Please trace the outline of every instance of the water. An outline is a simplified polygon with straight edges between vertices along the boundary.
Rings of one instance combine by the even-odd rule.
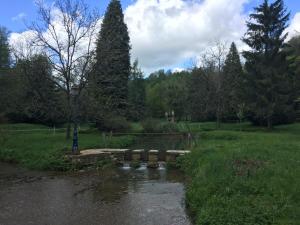
[[[184,205],[184,179],[182,174],[175,170],[155,169],[133,169],[127,170],[119,169],[102,172],[87,172],[64,174],[43,173],[27,171],[18,167],[0,163],[0,225],[28,225],[33,224],[48,225],[162,225],[191,225],[190,221],[186,213]]]
[[[127,170],[131,169],[130,164],[129,162],[124,162],[123,166],[122,167],[123,170]]]
[[[140,167],[136,169],[139,170],[147,170],[147,163],[142,163],[144,162],[140,163]]]
[[[164,162],[158,162],[158,166],[159,164],[158,169],[159,170],[165,170],[166,168],[166,163]]]

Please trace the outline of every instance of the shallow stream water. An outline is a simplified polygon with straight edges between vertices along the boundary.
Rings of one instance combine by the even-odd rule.
[[[17,166],[0,163],[0,225],[116,225],[191,225],[190,221],[185,209],[184,196],[184,177],[179,171],[175,170],[157,169],[153,170],[142,167],[140,169],[122,168],[99,172],[94,171],[65,174],[60,174],[28,171]]]

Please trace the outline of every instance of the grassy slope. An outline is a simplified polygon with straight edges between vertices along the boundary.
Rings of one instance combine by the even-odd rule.
[[[183,160],[182,167],[191,178],[187,190],[187,203],[190,210],[195,216],[196,224],[213,224],[220,225],[224,224],[241,225],[268,224],[299,224],[300,218],[300,124],[296,124],[278,127],[272,132],[267,132],[262,129],[256,129],[247,124],[242,125],[244,131],[240,133],[238,125],[224,125],[222,130],[216,131],[212,129],[215,124],[207,123],[198,126],[194,124],[194,131],[201,130],[198,142],[192,153]]]
[[[45,170],[60,170],[67,169],[67,164],[63,159],[63,155],[70,150],[72,144],[72,140],[66,142],[64,130],[58,131],[54,134],[52,130],[46,130],[50,128],[41,125],[21,124],[0,125],[0,160],[7,161],[11,161],[19,163],[27,168]],[[79,145],[80,149],[107,147],[118,148],[122,148],[128,146],[134,141],[133,137],[127,136],[108,138],[103,138],[101,134],[95,131],[90,132],[83,132],[79,133]],[[23,130],[18,132],[14,131],[7,131],[10,130]],[[33,130],[34,131],[23,131],[26,130]],[[42,130],[35,130],[37,129],[44,129]]]

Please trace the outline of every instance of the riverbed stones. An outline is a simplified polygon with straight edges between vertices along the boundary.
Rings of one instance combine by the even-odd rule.
[[[158,168],[159,164],[158,163],[158,155],[159,151],[157,150],[149,150],[148,153],[148,165],[146,165],[150,168]]]

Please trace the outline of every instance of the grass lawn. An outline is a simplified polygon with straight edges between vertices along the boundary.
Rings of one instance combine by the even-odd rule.
[[[25,167],[32,169],[45,170],[63,170],[68,169],[68,165],[63,158],[64,154],[71,151],[72,140],[67,141],[65,138],[65,130],[57,130],[54,134],[53,130],[48,127],[42,125],[22,124],[5,124],[0,126],[0,160],[5,161],[18,163]],[[94,130],[89,131],[87,130],[82,130],[79,134],[79,149],[108,147],[113,148],[123,148],[128,146],[134,142],[134,137],[130,136],[110,137],[103,138],[102,134]]]
[[[214,130],[214,123],[192,124],[191,126],[194,131],[201,131],[197,139],[196,145],[190,155],[185,157],[180,163],[182,168],[189,177],[186,194],[186,201],[189,209],[195,219],[195,224],[210,225],[254,225],[271,224],[294,225],[299,224],[300,218],[300,124],[278,126],[271,132],[253,127],[249,124],[242,124],[242,132],[237,124],[224,124],[221,130]]]

